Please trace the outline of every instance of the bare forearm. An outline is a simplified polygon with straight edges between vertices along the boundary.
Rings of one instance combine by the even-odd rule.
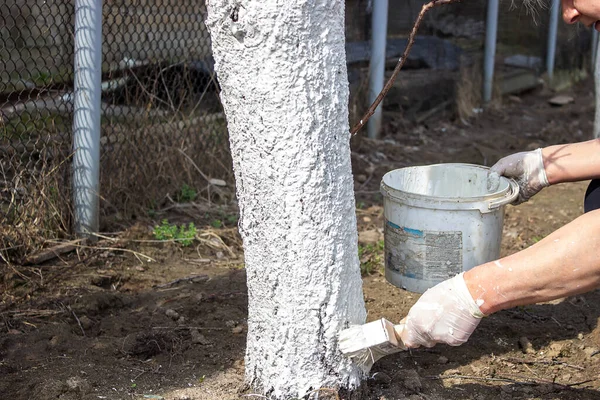
[[[542,149],[543,160],[548,182],[552,184],[600,178],[600,139],[595,139],[589,141],[570,144],[550,146]]]
[[[464,275],[467,286],[473,297],[479,303],[481,311],[486,314],[517,306],[538,303],[589,291],[600,286],[600,210],[587,213],[553,233],[529,248],[494,262],[481,265],[469,271]]]

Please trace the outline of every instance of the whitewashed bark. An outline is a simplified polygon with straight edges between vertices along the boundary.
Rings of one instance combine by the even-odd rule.
[[[228,124],[240,212],[239,226],[244,244],[249,300],[246,376],[252,385],[272,398],[299,398],[321,387],[356,387],[360,381],[360,373],[338,350],[336,336],[339,330],[349,324],[364,323],[366,318],[357,250],[357,234],[349,141],[348,110],[349,94],[344,45],[344,0],[209,0],[207,23],[211,36],[218,79],[222,89],[221,97]]]

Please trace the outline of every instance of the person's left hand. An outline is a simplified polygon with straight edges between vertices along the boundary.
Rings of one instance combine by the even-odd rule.
[[[405,347],[414,348],[422,346],[431,347],[438,343],[443,343],[453,346],[461,345],[467,341],[485,315],[481,311],[471,295],[464,280],[463,273],[440,283],[426,291],[412,308],[406,318],[400,322],[404,325],[400,335]]]

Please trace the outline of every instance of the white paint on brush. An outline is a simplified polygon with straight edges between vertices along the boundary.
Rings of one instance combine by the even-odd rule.
[[[211,35],[215,67],[222,90],[221,97],[227,120],[240,214],[239,228],[244,244],[249,300],[246,376],[249,382],[273,398],[302,398],[312,390],[322,387],[355,387],[360,383],[361,373],[338,349],[337,333],[349,324],[363,324],[366,319],[357,248],[357,235],[350,156],[348,116],[348,83],[346,66],[344,30],[344,2],[339,0],[314,0],[300,1],[278,0],[207,0],[208,16],[206,23]]]

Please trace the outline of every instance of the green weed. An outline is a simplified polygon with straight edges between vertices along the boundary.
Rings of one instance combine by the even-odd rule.
[[[191,187],[184,183],[177,197],[179,202],[190,202],[196,199],[197,195],[197,193],[195,189]]]
[[[384,242],[385,241],[381,240],[374,244],[360,245],[359,244],[358,251],[359,256],[361,273],[363,276],[370,275],[376,272],[382,272],[384,265]]]
[[[533,244],[534,244],[540,241],[545,237],[543,236],[533,236],[531,240],[532,240]]]
[[[194,224],[190,222],[187,226],[183,223],[180,227],[175,224],[170,224],[166,219],[161,222],[161,225],[155,226],[153,233],[156,240],[176,241],[184,246],[190,246],[197,234],[197,230]]]

